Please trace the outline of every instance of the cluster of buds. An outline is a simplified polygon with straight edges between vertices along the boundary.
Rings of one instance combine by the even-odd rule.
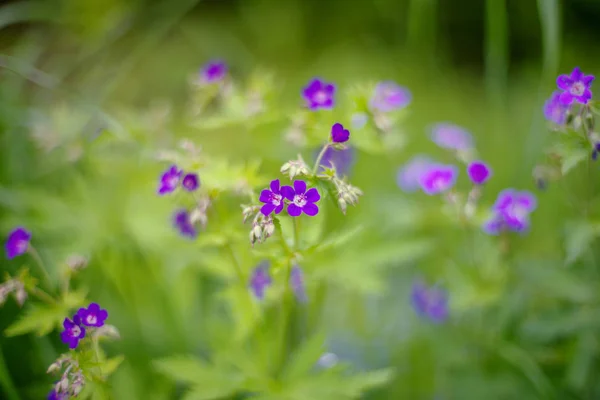
[[[205,230],[208,220],[207,215],[207,211],[211,204],[211,201],[209,197],[201,197],[197,202],[196,206],[191,210],[189,216],[189,220],[190,224],[194,225],[199,224]]]
[[[363,193],[360,189],[346,182],[345,180],[334,177],[332,181],[336,188],[338,200],[338,204],[342,212],[345,214],[347,209],[347,206],[350,205],[354,206],[358,204],[359,198]]]
[[[310,175],[310,171],[308,166],[305,162],[300,154],[298,154],[298,160],[292,160],[287,162],[281,167],[280,172],[289,176],[290,179],[293,180],[298,176],[306,176]]]
[[[77,361],[68,355],[61,355],[55,362],[51,364],[46,373],[54,373],[63,370],[60,380],[55,385],[54,390],[54,394],[56,398],[70,397],[71,396],[75,397],[81,392],[85,384],[85,379],[82,371]]]
[[[0,287],[0,305],[4,304],[8,296],[12,293],[18,305],[22,307],[28,296],[23,283],[19,280],[15,279],[10,279],[3,283]]]
[[[252,217],[252,228],[249,234],[249,242],[253,245],[257,242],[262,243],[274,234],[275,230],[274,222],[272,216],[264,216],[260,211],[261,206],[254,206],[242,205],[243,222],[246,223]]]
[[[71,271],[76,272],[80,271],[86,268],[88,264],[89,261],[87,257],[81,255],[75,254],[69,256],[65,262],[67,266]]]

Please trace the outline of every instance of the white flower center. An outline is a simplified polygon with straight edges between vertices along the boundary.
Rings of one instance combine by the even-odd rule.
[[[521,206],[517,205],[513,205],[508,208],[508,215],[518,221],[522,221],[527,217],[528,213],[527,209]]]
[[[573,84],[570,90],[571,94],[578,96],[579,96],[583,95],[585,90],[585,86],[582,82],[578,81]]]
[[[293,203],[297,206],[302,208],[303,207],[307,204],[307,200],[305,196],[302,194],[298,194],[294,196]]]
[[[81,334],[81,330],[79,326],[73,326],[71,329],[71,336],[73,337],[77,337]]]
[[[179,177],[175,176],[171,176],[168,180],[169,187],[170,186],[176,186],[179,181]]]
[[[276,206],[278,206],[280,205],[282,200],[282,196],[278,194],[272,194],[271,199],[271,203]]]
[[[97,317],[95,315],[91,314],[89,314],[86,318],[86,322],[91,325],[96,323],[97,321]]]
[[[327,95],[324,91],[318,91],[314,96],[315,102],[322,104],[323,103],[326,101],[328,96]]]
[[[22,241],[18,241],[16,244],[17,251],[20,253],[22,253],[26,251],[28,246],[28,242],[23,240]]]

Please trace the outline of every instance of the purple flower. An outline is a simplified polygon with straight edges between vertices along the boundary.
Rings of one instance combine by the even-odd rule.
[[[228,70],[227,66],[224,62],[219,60],[215,60],[208,63],[202,68],[201,73],[201,82],[207,84],[208,84],[220,81],[226,76]]]
[[[293,188],[289,186],[284,186],[281,188],[281,192],[285,198],[291,201],[287,210],[289,215],[295,217],[299,216],[303,212],[309,216],[314,216],[318,214],[319,210],[318,206],[314,204],[320,200],[320,195],[315,187],[307,190],[306,182],[299,180],[295,180],[293,184]]]
[[[434,162],[429,157],[422,155],[417,155],[412,158],[402,167],[398,171],[396,180],[399,187],[406,192],[414,192],[420,189],[420,181],[421,177],[429,168]]]
[[[422,189],[427,195],[435,195],[446,191],[453,187],[456,181],[458,174],[458,168],[452,165],[432,164],[428,168],[421,176],[419,182]]]
[[[178,169],[176,165],[172,165],[162,174],[158,191],[158,195],[162,195],[173,192],[179,184],[182,174],[182,170]]]
[[[173,222],[175,226],[178,230],[181,235],[192,239],[197,238],[198,232],[196,228],[190,219],[190,216],[187,210],[183,209],[179,209],[181,210],[176,211],[173,218]]]
[[[335,123],[332,127],[331,132],[331,137],[333,142],[336,143],[343,143],[348,141],[349,139],[350,134],[349,130],[345,129],[344,129],[343,125],[339,123]]]
[[[447,293],[443,290],[436,287],[427,287],[423,282],[415,282],[412,287],[411,296],[411,301],[414,309],[417,314],[423,317],[425,317],[436,323],[444,322],[448,316],[448,302]]]
[[[319,168],[319,172],[323,172],[325,168],[330,168],[332,164],[335,168],[337,176],[347,176],[354,162],[356,150],[352,147],[349,146],[344,149],[336,149],[332,147],[328,147],[322,157]],[[321,151],[321,149],[317,149],[315,153],[315,159]]]
[[[304,276],[303,272],[298,265],[295,265],[290,272],[290,285],[294,294],[296,298],[299,302],[304,303],[308,300],[306,293],[304,282]]]
[[[56,389],[52,389],[49,393],[47,399],[48,400],[66,400],[69,398],[69,394],[67,393],[58,393],[57,394]]]
[[[473,147],[472,135],[464,129],[454,124],[444,122],[436,124],[432,128],[430,137],[434,143],[443,148],[455,150],[466,150]]]
[[[311,110],[326,109],[331,109],[334,105],[334,96],[336,88],[334,84],[324,82],[318,78],[314,78],[303,90],[303,96],[308,106]]]
[[[198,175],[194,173],[187,173],[183,178],[182,182],[182,186],[188,191],[194,191],[198,188],[200,184]]]
[[[267,203],[262,206],[260,210],[263,215],[266,216],[270,215],[275,210],[275,214],[279,214],[283,209],[285,204],[283,195],[280,190],[280,181],[277,179],[270,182],[270,190],[266,189],[261,192],[259,199],[262,203]]]
[[[545,118],[550,121],[558,125],[564,124],[566,119],[566,115],[570,107],[564,105],[560,100],[561,91],[555,91],[551,96],[545,103],[543,109]]]
[[[91,303],[87,308],[80,308],[77,313],[83,325],[91,327],[103,327],[104,323],[108,316],[108,314],[106,310],[100,308],[99,304],[95,303]]]
[[[7,239],[5,246],[7,258],[10,259],[23,254],[27,251],[29,246],[29,242],[31,238],[31,233],[22,227],[17,227],[10,233]]]
[[[492,209],[493,214],[489,220],[484,223],[483,228],[484,232],[492,235],[496,235],[505,230],[509,230],[517,232],[525,232],[529,226],[529,215],[537,206],[537,202],[535,197],[532,193],[525,191],[519,192],[513,189],[506,189],[499,194],[495,203]]]
[[[378,110],[382,112],[387,112],[397,110],[406,107],[411,101],[412,97],[410,91],[404,87],[401,86],[392,81],[385,81],[377,84],[369,104],[372,110]]]
[[[483,184],[492,176],[492,172],[488,165],[482,161],[474,161],[469,164],[467,168],[468,175],[470,179],[474,184],[479,185]]]
[[[61,340],[65,343],[69,345],[69,348],[73,349],[77,347],[79,341],[85,337],[86,332],[85,328],[81,324],[81,317],[77,314],[73,317],[73,321],[66,317],[63,323],[64,330],[61,334]]]
[[[592,97],[592,93],[590,89],[592,83],[595,78],[593,75],[586,75],[582,73],[579,67],[575,67],[570,75],[563,74],[558,77],[556,82],[559,89],[563,90],[559,98],[561,103],[565,105],[569,105],[575,101],[585,105]]]
[[[255,268],[250,279],[250,283],[249,286],[252,292],[257,298],[261,300],[264,298],[265,290],[272,284],[272,280],[269,274],[268,270],[269,266],[268,262],[262,262]]]

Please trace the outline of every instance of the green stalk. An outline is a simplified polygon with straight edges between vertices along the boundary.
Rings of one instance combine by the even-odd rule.
[[[326,151],[329,147],[329,143],[328,143],[324,145],[321,151],[318,155],[314,166],[312,171],[312,175],[316,175],[318,171],[321,161]]]

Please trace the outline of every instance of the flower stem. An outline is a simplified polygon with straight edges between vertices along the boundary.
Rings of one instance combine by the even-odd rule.
[[[314,166],[312,171],[312,175],[316,175],[320,166],[320,163],[325,153],[329,147],[329,143],[328,143],[324,145],[322,149],[318,155]]]
[[[245,285],[244,278],[239,262],[236,257],[232,247],[230,243],[227,243],[225,246],[234,267],[238,279],[242,285]]]
[[[299,241],[300,235],[299,230],[300,232],[299,226],[300,224],[297,217],[293,217],[295,218],[292,218],[293,222],[294,232],[294,250],[297,251],[299,250]]]
[[[47,283],[49,287],[52,287],[52,282],[49,274],[46,268],[45,269],[44,263],[41,257],[37,251],[33,246],[29,245],[27,250],[28,252],[32,257],[42,272]]]

